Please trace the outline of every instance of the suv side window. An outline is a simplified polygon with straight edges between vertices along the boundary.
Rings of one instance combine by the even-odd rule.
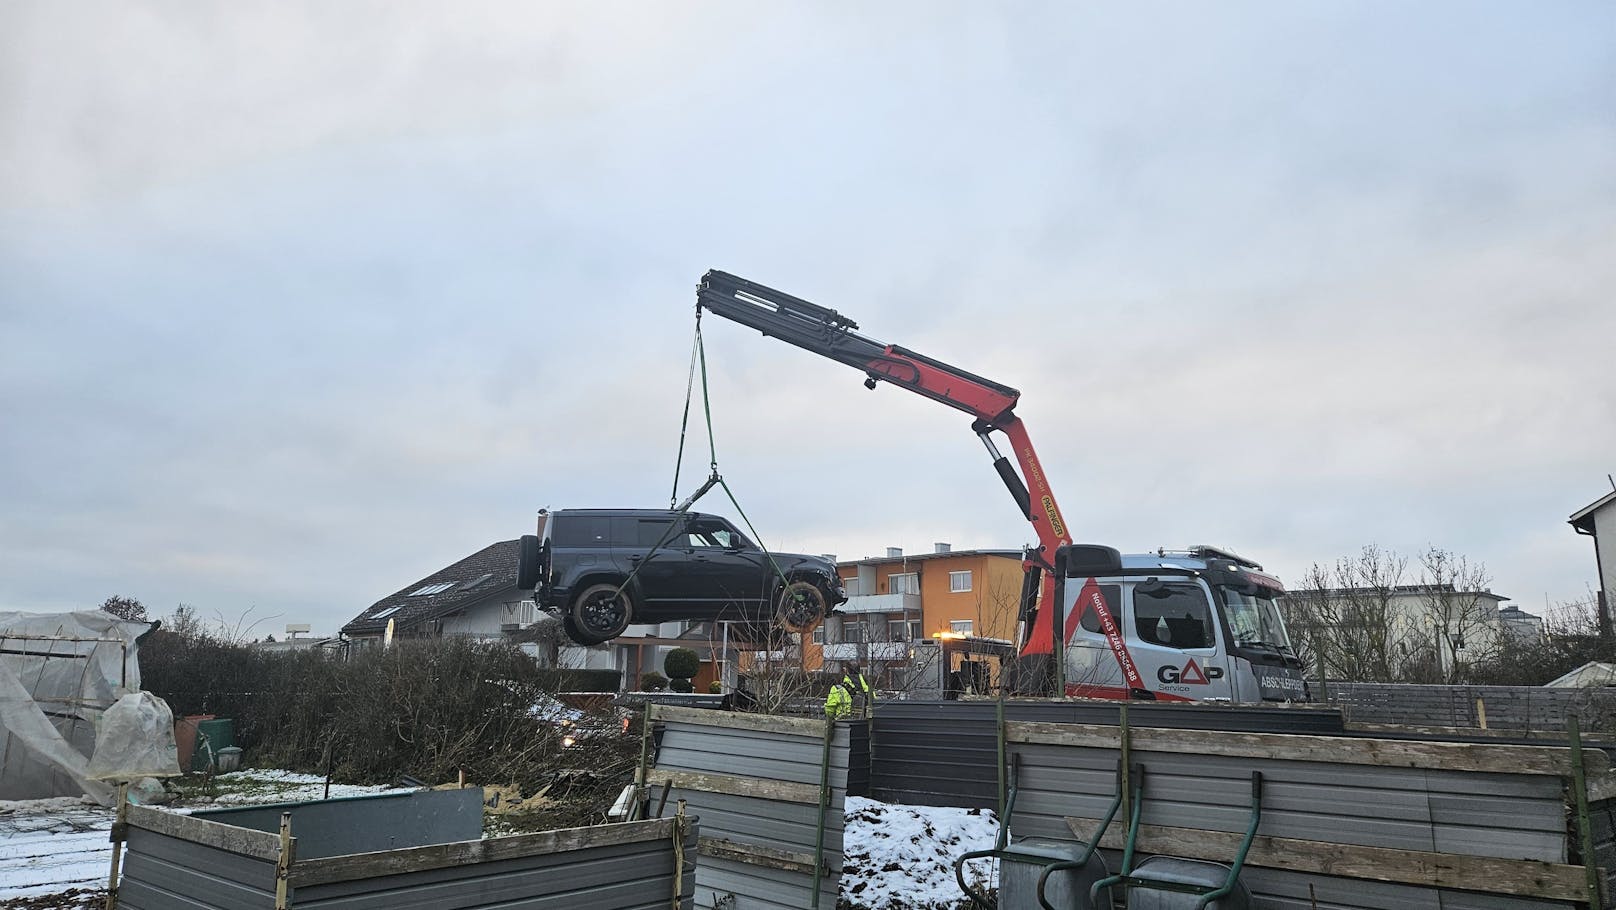
[[[1136,631],[1140,639],[1150,643],[1178,649],[1210,648],[1215,644],[1210,609],[1204,594],[1198,586],[1183,584],[1166,584],[1148,593],[1136,586],[1133,593]]]
[[[636,541],[638,546],[649,547],[655,546],[660,543],[664,546],[672,545],[678,542],[676,537],[670,533],[672,520],[646,519],[638,519]]]
[[[610,546],[611,519],[607,517],[592,517],[557,515],[553,519],[552,541],[554,547],[571,548],[602,548]]]

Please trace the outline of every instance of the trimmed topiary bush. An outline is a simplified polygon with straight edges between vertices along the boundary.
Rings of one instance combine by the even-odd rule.
[[[699,671],[701,662],[698,654],[692,649],[680,647],[672,650],[665,656],[663,669],[670,679],[692,679]]]
[[[669,681],[669,688],[675,692],[686,693],[690,693],[694,691],[694,686],[691,680],[686,678],[675,678]]]
[[[655,671],[649,671],[642,675],[639,687],[641,691],[662,691],[668,687],[668,679],[662,674]]]

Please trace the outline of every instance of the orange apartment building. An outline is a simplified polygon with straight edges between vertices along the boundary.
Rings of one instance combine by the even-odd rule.
[[[860,659],[878,687],[901,688],[912,642],[951,633],[1015,640],[1018,602],[1022,581],[1020,550],[954,550],[946,543],[937,543],[930,554],[906,555],[900,548],[888,548],[886,556],[837,563],[850,599],[803,644],[803,662],[805,670],[838,670],[841,660]]]

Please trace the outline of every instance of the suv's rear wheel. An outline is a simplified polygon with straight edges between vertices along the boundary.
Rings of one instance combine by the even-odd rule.
[[[601,643],[620,636],[632,620],[632,607],[627,593],[620,590],[619,585],[604,583],[589,586],[574,598],[567,615],[578,634],[575,638],[580,644],[591,645]]]
[[[776,615],[780,626],[790,633],[810,633],[822,623],[826,610],[826,597],[819,587],[808,581],[795,581],[785,586],[779,596]]]

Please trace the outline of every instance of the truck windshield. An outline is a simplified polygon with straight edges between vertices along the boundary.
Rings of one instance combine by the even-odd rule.
[[[1237,645],[1269,646],[1282,651],[1290,651],[1290,642],[1283,623],[1273,598],[1261,596],[1231,587],[1221,587],[1220,591],[1224,602],[1226,616],[1231,633]]]

